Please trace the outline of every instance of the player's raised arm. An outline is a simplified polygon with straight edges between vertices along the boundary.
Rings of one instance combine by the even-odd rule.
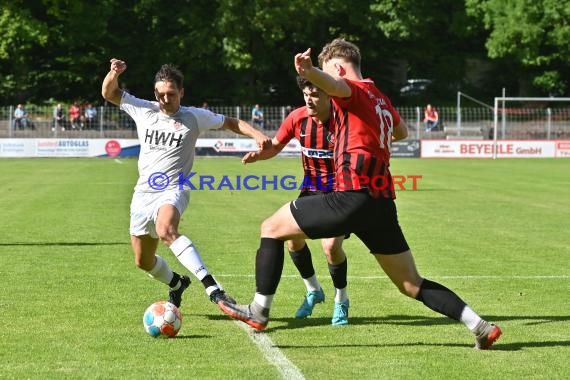
[[[126,70],[127,66],[125,62],[117,59],[113,57],[110,61],[110,70],[105,77],[102,86],[102,95],[104,99],[116,105],[120,105],[122,95],[123,91],[119,87],[118,79],[119,75],[123,73]]]
[[[327,70],[323,71],[317,67],[313,66],[310,55],[312,50],[309,47],[305,52],[296,54],[294,58],[294,63],[297,73],[308,80],[323,91],[330,96],[345,98],[351,96],[352,91],[350,87],[342,77],[345,75],[345,70],[340,62],[326,62]],[[331,73],[335,73],[334,77]]]
[[[245,164],[249,163],[253,163],[260,160],[266,160],[274,157],[282,151],[286,144],[281,144],[275,137],[271,141],[272,145],[266,149],[260,151],[250,152],[246,153],[242,159],[242,163]]]
[[[248,123],[240,119],[229,117],[225,117],[224,123],[222,126],[222,128],[231,130],[236,133],[250,137],[254,139],[257,145],[260,150],[264,150],[270,148],[272,144],[271,138],[267,136],[263,133],[256,129]]]

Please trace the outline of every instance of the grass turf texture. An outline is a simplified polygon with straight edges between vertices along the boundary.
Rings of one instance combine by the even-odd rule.
[[[400,295],[355,236],[344,243],[349,265],[350,326],[330,327],[334,293],[319,242],[310,242],[316,269],[327,296],[326,303],[318,305],[310,319],[296,320],[292,317],[304,294],[304,287],[288,257],[266,335],[308,379],[347,378],[431,379],[452,378],[473,379],[570,378],[570,333],[570,289],[568,222],[570,203],[568,188],[570,161],[544,159],[524,160],[393,160],[392,173],[400,175],[422,175],[417,191],[398,191],[399,219],[413,250],[420,273],[451,288],[484,317],[501,324],[504,334],[491,351],[475,351],[471,333],[461,324],[434,313],[420,303]],[[0,159],[0,262],[2,327],[0,331],[0,378],[131,378],[251,378],[278,379],[281,373],[266,360],[247,334],[209,302],[201,285],[195,279],[182,299],[183,326],[176,339],[153,339],[144,333],[141,315],[150,303],[167,297],[167,288],[134,267],[128,234],[128,209],[136,174],[136,160],[90,159]],[[297,191],[195,190],[179,229],[195,242],[210,270],[238,302],[249,303],[254,291],[254,262],[260,222],[285,202],[296,197]],[[235,175],[301,175],[299,159],[276,159],[243,167],[237,158],[196,160],[194,172],[219,178],[225,174],[235,183]],[[158,252],[179,272],[185,271],[162,244]]]

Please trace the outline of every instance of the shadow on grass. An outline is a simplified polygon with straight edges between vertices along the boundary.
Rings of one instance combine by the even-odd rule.
[[[14,243],[0,243],[0,246],[104,246],[125,245],[130,245],[130,242],[16,242]]]
[[[213,337],[212,335],[193,335],[190,334],[186,335],[176,335],[175,337],[169,338],[167,339],[178,339],[182,340],[189,339],[209,339]]]
[[[428,317],[424,316],[402,315],[385,315],[387,316],[369,317],[349,317],[349,321],[350,325],[370,325],[377,324],[407,326],[430,326],[453,325],[458,324],[458,322],[443,316]],[[285,318],[270,318],[270,322],[281,322],[285,325],[270,327],[267,330],[293,329],[330,325],[331,317],[311,317],[304,319],[300,319],[289,317]],[[507,316],[483,315],[484,319],[492,322],[511,321],[518,320],[529,321],[523,325],[535,325],[547,323],[570,321],[570,315],[564,316]],[[228,318],[222,315],[205,315],[205,317],[214,320]]]
[[[377,317],[349,317],[349,326],[331,326],[330,317],[320,317],[303,319],[289,318],[271,318],[266,332],[295,329],[329,326],[340,331],[350,326],[369,325],[427,326],[454,325],[460,323],[445,317],[433,317],[402,315],[388,315]],[[323,348],[346,347],[401,347],[424,346],[473,347],[473,343],[466,344],[438,342],[412,342],[414,343],[362,344],[304,345],[275,345],[280,348]],[[502,344],[500,340],[490,348],[497,351],[517,351],[529,348],[554,347],[570,347],[570,340],[514,342]],[[560,316],[507,316],[485,315],[484,319],[494,322],[522,320],[527,322],[522,325],[535,325],[539,324],[570,321],[570,315]],[[213,320],[230,319],[222,315],[204,315],[205,317]],[[271,326],[271,322],[282,322],[280,326]],[[503,326],[503,334],[505,330]]]
[[[378,348],[387,347],[385,348],[394,347],[450,347],[473,348],[474,344],[448,343],[440,342],[442,343],[432,342],[428,343],[424,342],[415,342],[411,343],[396,343],[362,344],[341,344],[343,343],[326,345],[274,345],[278,348],[283,349],[314,349],[323,348],[327,349],[334,348],[356,348],[360,347],[365,348],[374,347]],[[500,338],[488,351],[518,351],[530,348],[557,347],[566,347],[570,346],[570,341],[562,341],[520,342],[501,344]]]

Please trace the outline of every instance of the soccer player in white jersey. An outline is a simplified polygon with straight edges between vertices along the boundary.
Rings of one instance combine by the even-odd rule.
[[[180,219],[189,202],[189,190],[182,181],[189,176],[193,165],[196,140],[201,132],[211,129],[224,128],[254,139],[261,150],[271,147],[271,139],[244,121],[219,114],[201,108],[181,106],[181,99],[184,94],[182,73],[173,65],[163,65],[155,75],[154,84],[155,101],[141,100],[119,88],[118,77],[128,68],[124,61],[113,58],[110,62],[110,69],[102,83],[102,95],[106,100],[118,106],[134,119],[141,148],[138,163],[139,178],[135,187],[130,210],[130,235],[136,266],[145,271],[153,278],[169,286],[169,301],[180,307],[182,294],[191,282],[189,276],[182,276],[172,271],[164,259],[156,254],[159,239],[167,245],[183,266],[201,281],[211,301],[218,304],[222,301],[236,303],[224,291],[209,272],[193,242],[186,236],[178,233]]]

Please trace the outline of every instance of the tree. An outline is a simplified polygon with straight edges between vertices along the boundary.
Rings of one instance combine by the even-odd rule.
[[[490,30],[490,35],[486,43],[489,57],[494,58],[509,58],[513,60],[526,70],[536,88],[552,95],[561,95],[568,92],[569,87],[570,59],[570,0],[544,0],[540,1],[526,0],[466,0],[466,8],[469,14],[479,19],[486,29]]]

